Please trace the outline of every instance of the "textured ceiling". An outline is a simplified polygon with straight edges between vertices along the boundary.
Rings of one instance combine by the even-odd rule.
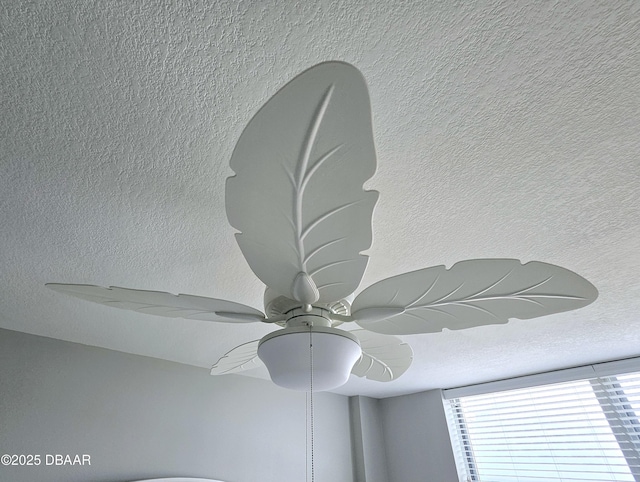
[[[347,60],[362,71],[370,87],[379,169],[365,187],[381,192],[374,214],[374,241],[362,288],[382,278],[418,268],[482,257],[509,257],[550,262],[576,271],[598,286],[600,297],[594,304],[575,312],[460,331],[402,337],[415,349],[414,365],[400,380],[387,384],[352,379],[339,393],[384,396],[459,385],[640,354],[640,2],[409,2],[405,1],[297,2],[289,1],[145,2],[10,1],[0,7],[0,327],[206,367],[231,348],[271,331],[267,325],[231,325],[147,316],[87,303],[45,289],[46,282],[83,283],[179,292],[227,299],[262,308],[263,287],[243,259],[224,214],[224,188],[231,152],[245,124],[262,104],[292,77],[319,61]]]

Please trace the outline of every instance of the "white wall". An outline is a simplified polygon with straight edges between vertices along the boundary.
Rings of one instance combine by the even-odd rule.
[[[379,400],[366,397],[352,397],[349,401],[351,416],[354,463],[354,476],[357,482],[456,482],[458,478],[440,390],[431,391]]]
[[[362,396],[354,396],[349,399],[351,421],[352,427],[352,436],[354,460],[354,477],[357,482],[389,482],[387,471],[387,464],[385,443],[380,410],[380,400]]]
[[[415,394],[379,400],[385,445],[389,482],[456,482],[458,478],[440,391],[434,390]]]
[[[305,394],[281,389],[266,381],[238,376],[212,377],[203,369],[0,329],[0,454],[87,454],[91,455],[91,466],[57,467],[41,465],[37,467],[0,467],[0,480],[16,482],[120,482],[145,478],[175,476],[206,477],[232,482],[284,482],[305,480]],[[314,395],[316,480],[346,482],[353,481],[348,399],[338,395],[322,393]]]

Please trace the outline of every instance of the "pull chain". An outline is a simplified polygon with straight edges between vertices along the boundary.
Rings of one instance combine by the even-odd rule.
[[[313,326],[309,325],[309,340],[310,348],[309,352],[310,356],[310,421],[311,455],[311,482],[314,482],[315,478],[314,467],[314,423],[313,392],[313,354],[312,331],[312,327]]]
[[[305,466],[305,481],[309,482],[309,393],[305,391],[305,457],[306,461]]]

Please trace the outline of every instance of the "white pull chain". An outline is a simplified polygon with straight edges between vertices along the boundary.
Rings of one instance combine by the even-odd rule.
[[[314,418],[313,395],[313,352],[312,331],[312,327],[313,326],[309,325],[309,337],[310,351],[309,349],[310,357],[310,424],[311,446],[311,482],[314,482],[315,478],[314,467]]]

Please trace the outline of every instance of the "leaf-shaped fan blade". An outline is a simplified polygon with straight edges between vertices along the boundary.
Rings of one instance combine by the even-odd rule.
[[[281,294],[305,303],[338,301],[353,293],[360,283],[369,257],[358,253],[369,248],[372,242],[371,219],[378,192],[363,190],[363,183],[375,173],[376,164],[368,90],[362,76],[354,66],[340,62],[326,62],[307,70],[284,87],[260,109],[244,130],[232,155],[230,166],[236,174],[226,181],[226,210],[230,224],[239,231],[237,241],[253,272],[269,287]]]
[[[180,318],[219,322],[242,323],[264,321],[264,315],[259,311],[248,306],[229,301],[182,294],[176,295],[166,292],[139,290],[114,287],[109,288],[91,285],[50,283],[45,286],[55,291],[89,301],[127,310],[173,318]]]
[[[215,363],[211,370],[211,375],[220,375],[240,372],[263,366],[263,362],[258,358],[257,351],[260,340],[255,340],[236,347],[228,352]]]
[[[398,338],[390,335],[383,335],[364,330],[354,330],[349,333],[356,335],[360,342],[362,352],[362,356],[352,369],[352,373],[357,376],[377,381],[386,382],[396,379],[404,373],[410,366],[412,362],[413,354],[411,347]]]
[[[375,332],[389,334],[410,334],[439,332],[444,328],[455,330],[484,325],[507,323],[510,318],[526,319],[580,308],[594,301],[598,295],[596,288],[585,279],[573,272],[554,265],[534,261],[522,265],[518,259],[480,259],[459,262],[448,270],[443,266],[432,267],[404,274],[383,280],[366,289],[355,298],[352,307],[352,316],[357,322],[359,311],[370,316],[368,321],[359,321],[360,326]],[[389,307],[398,309],[398,315],[385,319],[372,320],[370,314]]]

